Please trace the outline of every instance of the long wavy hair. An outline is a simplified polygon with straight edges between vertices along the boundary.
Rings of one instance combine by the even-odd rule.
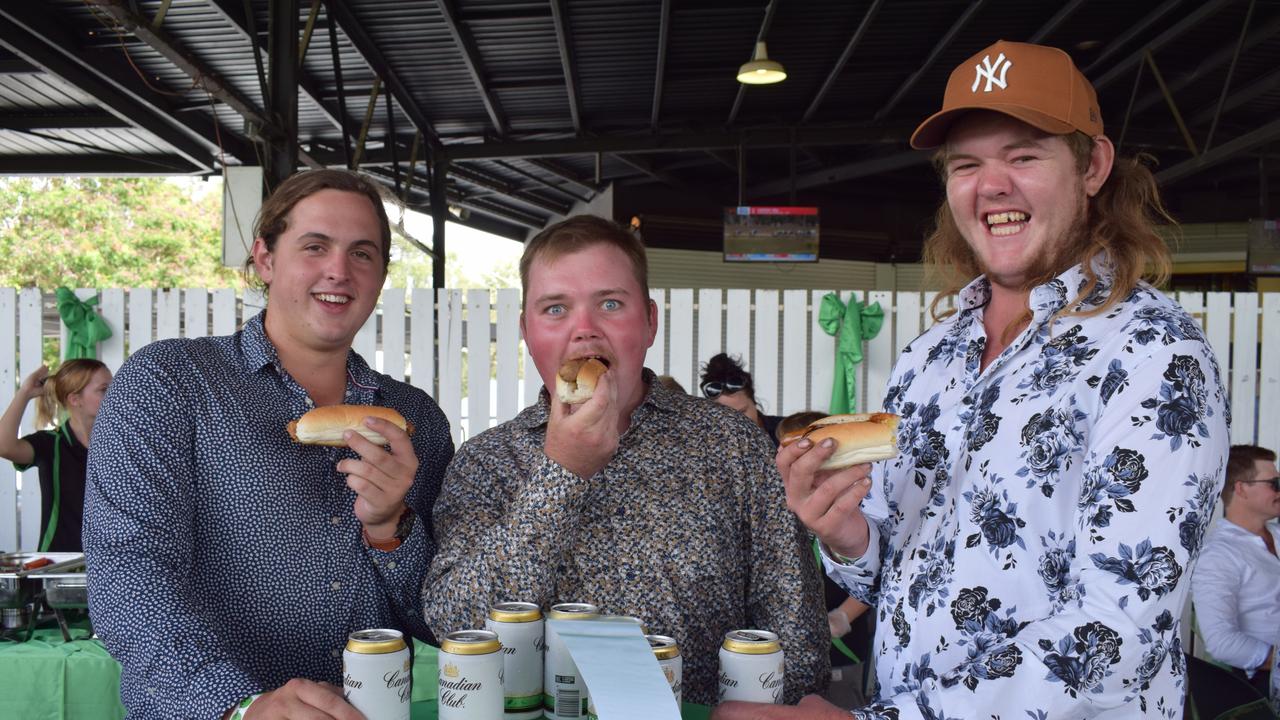
[[[1143,278],[1158,286],[1167,281],[1173,266],[1167,242],[1154,230],[1159,223],[1178,227],[1161,202],[1156,181],[1147,165],[1153,158],[1143,154],[1131,158],[1116,158],[1110,176],[1096,195],[1086,201],[1086,213],[1059,248],[1054,258],[1027,280],[1026,290],[1041,285],[1079,263],[1087,281],[1076,296],[1054,317],[1075,316],[1085,317],[1103,313],[1128,296]],[[936,212],[934,229],[924,242],[923,253],[927,279],[941,289],[929,308],[935,321],[956,312],[941,305],[983,272],[979,260],[959,230],[945,197]],[[1080,131],[1062,137],[1070,149],[1081,178],[1088,168],[1095,141]],[[1105,258],[1112,277],[1110,290],[1102,304],[1086,309],[1083,304],[1100,282],[1093,261]],[[1003,332],[1007,342],[1031,317],[1029,308]],[[945,185],[945,159],[947,151],[945,146],[934,155],[934,164]]]
[[[82,392],[99,370],[107,369],[106,364],[94,359],[79,358],[65,361],[58,370],[47,377],[42,392],[36,403],[36,426],[42,428],[49,426],[66,410],[68,399],[72,394]]]

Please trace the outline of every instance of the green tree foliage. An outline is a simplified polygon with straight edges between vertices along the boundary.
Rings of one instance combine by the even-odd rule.
[[[58,286],[110,288],[147,287],[238,287],[238,274],[221,266],[221,198],[217,192],[200,193],[161,178],[57,178],[0,178],[0,258],[0,287],[38,287],[49,291]]]

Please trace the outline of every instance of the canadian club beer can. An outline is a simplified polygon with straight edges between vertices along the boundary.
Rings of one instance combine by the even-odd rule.
[[[442,642],[438,656],[438,720],[501,720],[504,715],[504,693],[503,686],[504,664],[501,644],[496,633],[488,630],[462,630],[447,634]]]
[[[646,638],[673,692],[678,708],[682,703],[682,659],[678,645],[673,638],[661,635],[647,635]]]
[[[735,630],[727,633],[719,653],[719,701],[735,700],[779,704],[783,703],[784,685],[784,655],[777,635],[771,632],[758,630]]]
[[[392,629],[369,629],[351,632],[343,655],[344,698],[369,720],[409,720],[412,692],[410,655],[402,633]]]
[[[546,717],[552,720],[577,720],[586,716],[588,700],[586,687],[578,670],[563,641],[549,624],[546,628],[546,649],[543,688]],[[563,603],[552,606],[546,619],[573,621],[596,620],[599,616],[599,610],[595,605],[584,603]]]
[[[505,718],[509,720],[535,720],[543,717],[544,618],[538,605],[525,602],[503,602],[493,605],[486,620],[486,629],[495,632],[501,644],[504,663]]]

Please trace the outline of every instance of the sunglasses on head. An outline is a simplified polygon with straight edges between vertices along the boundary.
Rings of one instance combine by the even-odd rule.
[[[1246,484],[1268,484],[1274,492],[1280,493],[1280,477],[1263,480],[1237,481]]]
[[[706,398],[713,399],[723,394],[732,394],[741,391],[745,386],[743,382],[739,381],[730,381],[726,382],[714,381],[709,381],[701,385],[701,390]]]

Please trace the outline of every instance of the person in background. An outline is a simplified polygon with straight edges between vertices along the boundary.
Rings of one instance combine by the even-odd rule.
[[[900,416],[896,459],[821,472],[835,445],[802,441],[780,449],[777,461],[792,509],[820,539],[828,573],[877,612],[876,651],[877,695],[870,705],[852,711],[859,720],[902,718],[1076,719],[1182,718],[1187,678],[1180,622],[1203,535],[1222,485],[1230,438],[1229,406],[1213,350],[1195,319],[1158,289],[1173,264],[1157,223],[1171,223],[1150,170],[1136,159],[1119,159],[1104,129],[1094,89],[1065,52],[1046,46],[1000,41],[965,60],[952,71],[939,112],[926,119],[911,136],[912,147],[931,150],[946,193],[923,255],[945,283],[933,307],[938,323],[903,348],[890,375],[883,408]],[[849,712],[809,697],[797,708],[718,705],[715,720],[848,718]],[[939,313],[942,302],[955,298],[955,312]]]
[[[86,462],[91,434],[100,403],[112,379],[112,373],[104,363],[94,359],[81,358],[65,361],[56,373],[50,374],[47,366],[42,366],[23,380],[8,408],[0,419],[0,456],[12,462],[19,471],[37,467],[41,493],[41,529],[37,549],[41,552],[82,552],[81,535],[84,503]],[[43,429],[20,438],[17,433],[27,402],[37,399],[35,427],[46,428],[60,420],[52,429]]]
[[[754,387],[751,374],[744,369],[739,360],[724,353],[718,353],[703,365],[699,388],[706,398],[744,414],[767,434],[776,448],[779,442],[776,432],[777,426],[783,417],[766,415],[761,412],[754,394]]]
[[[389,267],[391,235],[382,197],[370,180],[342,170],[310,170],[288,178],[262,203],[246,279],[266,289],[266,308],[231,336],[162,340],[136,350],[125,362],[102,403],[89,456],[84,534],[91,620],[107,649],[122,665],[119,692],[131,720],[306,717],[357,720],[361,715],[342,698],[342,652],[351,631],[394,627],[411,636],[431,637],[421,620],[420,587],[434,549],[430,513],[453,448],[447,418],[423,390],[374,371],[350,346],[375,307]],[[337,404],[376,405],[397,409],[415,429],[412,435],[380,418],[364,418],[364,425],[389,441],[381,447],[348,429],[344,448],[298,444],[286,426],[314,407]]]
[[[609,220],[581,214],[544,230],[526,244],[520,266],[523,291],[522,334],[545,386],[537,402],[513,419],[466,441],[450,467],[435,514],[439,550],[423,588],[426,617],[437,637],[454,630],[481,627],[492,603],[516,599],[546,606],[567,601],[595,603],[605,613],[639,617],[650,632],[675,637],[684,659],[683,698],[707,705],[717,700],[717,651],[728,630],[754,628],[777,632],[785,649],[785,693],[790,699],[825,688],[830,674],[819,578],[805,530],[787,509],[770,442],[741,414],[663,387],[642,363],[657,331],[657,307],[649,298],[646,251],[638,237]],[[598,356],[608,367],[587,402],[567,406],[554,393],[558,371],[566,361]]]
[[[1224,517],[1217,522],[1204,541],[1200,563],[1191,581],[1197,623],[1208,653],[1217,661],[1230,665],[1267,696],[1276,648],[1280,643],[1280,557],[1276,556],[1280,539],[1280,476],[1274,451],[1251,445],[1235,445],[1230,448],[1226,481],[1221,494],[1225,507]]]

